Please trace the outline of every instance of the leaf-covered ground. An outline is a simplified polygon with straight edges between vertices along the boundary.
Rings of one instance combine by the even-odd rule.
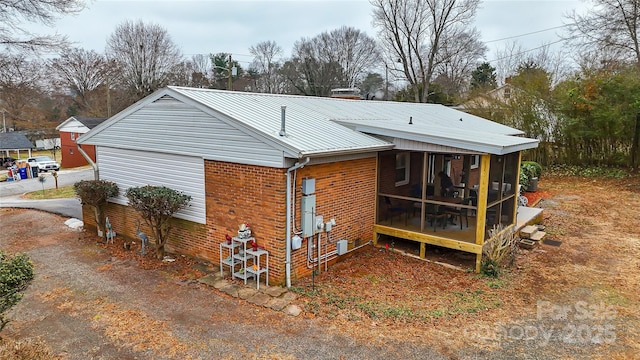
[[[98,244],[94,236],[74,233],[60,227],[53,229],[33,226],[45,218],[50,224],[54,215],[25,210],[2,210],[0,241],[4,250],[29,252],[36,261],[37,277],[13,315],[17,318],[2,335],[17,339],[39,337],[48,344],[57,358],[157,358],[300,359],[308,358],[365,359],[388,358],[424,359],[431,358],[493,359],[546,358],[577,359],[635,359],[640,353],[640,201],[640,177],[618,180],[572,177],[543,177],[539,183],[540,207],[545,208],[544,223],[550,238],[562,242],[560,246],[541,245],[533,250],[521,250],[514,265],[497,279],[483,277],[467,270],[475,264],[473,255],[428,246],[428,261],[416,259],[418,244],[396,241],[390,249],[368,247],[320,273],[295,283],[296,302],[305,312],[296,318],[255,306],[192,281],[204,274],[195,269],[196,261],[177,255],[173,263],[158,262],[151,254],[141,257],[136,243],[132,251],[123,250],[121,244]],[[252,334],[249,340],[239,334]]]

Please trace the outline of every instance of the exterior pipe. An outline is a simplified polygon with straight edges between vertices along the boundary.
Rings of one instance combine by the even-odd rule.
[[[81,145],[78,145],[77,148],[82,156],[83,156],[91,166],[93,168],[94,174],[94,180],[99,180],[99,172],[97,164],[91,159],[81,147]]]
[[[285,266],[286,284],[287,288],[291,288],[291,233],[292,219],[291,221],[292,203],[291,178],[291,172],[303,167],[310,162],[310,158],[308,156],[302,163],[298,162],[293,166],[287,169],[286,178],[286,212],[287,210],[286,219],[286,259]]]
[[[281,136],[286,136],[285,126],[286,116],[286,106],[281,106],[281,128],[279,134]]]

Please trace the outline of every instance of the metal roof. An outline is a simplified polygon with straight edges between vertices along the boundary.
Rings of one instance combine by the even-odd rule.
[[[12,150],[31,149],[36,147],[30,142],[26,136],[18,132],[8,132],[4,133],[0,133],[0,150]]]
[[[118,114],[81,137],[78,143],[91,143],[91,139],[105,129],[157,100],[168,96],[197,108],[236,127],[246,133],[281,150],[285,157],[321,156],[392,149],[395,144],[380,137],[391,137],[408,139],[484,153],[501,154],[536,147],[538,141],[521,137],[521,131],[501,124],[441,105],[367,100],[355,100],[289,95],[254,93],[180,87],[168,87],[151,95]],[[285,136],[280,136],[281,122],[281,109],[284,105],[286,114]]]

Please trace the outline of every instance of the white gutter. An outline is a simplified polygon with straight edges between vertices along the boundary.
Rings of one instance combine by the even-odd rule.
[[[88,155],[81,147],[78,143],[78,145],[77,148],[82,156],[83,156],[92,167],[94,171],[94,180],[99,180],[99,171],[97,165]]]
[[[292,224],[291,215],[292,200],[291,183],[291,172],[303,167],[310,162],[310,158],[308,156],[302,163],[298,162],[294,165],[287,169],[286,178],[286,212],[287,210],[286,219],[286,261],[285,266],[286,280],[286,284],[287,288],[291,288],[291,228]]]

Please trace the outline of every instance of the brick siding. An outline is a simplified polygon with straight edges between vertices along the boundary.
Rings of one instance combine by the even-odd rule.
[[[269,251],[269,275],[271,284],[285,284],[286,216],[286,169],[282,169],[205,160],[206,225],[175,219],[174,226],[167,245],[167,250],[207,260],[217,265],[219,261],[219,244],[225,240],[225,235],[237,235],[238,225],[244,222],[249,223],[257,242]],[[316,205],[318,215],[323,215],[325,223],[334,217],[337,224],[330,233],[330,241],[327,251],[335,251],[337,239],[347,239],[350,248],[372,240],[375,208],[376,157],[363,159],[308,166],[298,170],[296,177],[295,223],[299,228],[300,220],[301,180],[306,177],[316,179]],[[129,207],[110,203],[107,208],[107,215],[118,237],[135,240],[135,219],[140,219],[139,215]],[[307,241],[305,240],[301,249],[292,251],[292,281],[308,276],[312,270],[307,267]],[[95,232],[95,222],[92,208],[84,206],[83,213],[85,228]],[[151,231],[142,223],[142,231],[151,237]],[[322,233],[323,245],[327,240],[326,233]]]

